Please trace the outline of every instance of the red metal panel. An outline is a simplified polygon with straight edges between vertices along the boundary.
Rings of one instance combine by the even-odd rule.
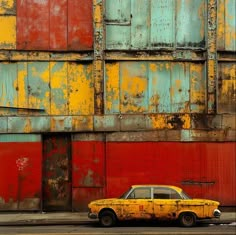
[[[92,0],[63,0],[59,1],[55,0],[46,1],[36,0],[17,0],[17,49],[28,50],[89,50],[93,48],[93,43]]]
[[[49,6],[50,1],[40,1],[24,0],[26,1],[17,0],[17,49],[24,49],[28,50],[29,49],[42,50],[49,49],[49,10],[48,12]]]
[[[83,188],[73,188],[73,211],[87,211],[88,209],[88,207],[87,206],[90,201],[98,199],[104,198],[104,188],[92,188],[87,187]]]
[[[67,0],[59,0],[61,1],[55,0],[50,0],[50,49],[53,50],[66,50],[67,48]]]
[[[92,49],[93,45],[93,34],[92,13],[92,0],[68,0],[68,50],[85,50]]]
[[[117,197],[132,184],[173,184],[181,187],[193,197],[197,197],[208,198],[218,200],[225,206],[236,205],[236,199],[235,187],[236,179],[235,175],[236,165],[236,156],[235,143],[200,143],[156,142],[120,143],[111,142],[107,144],[106,170],[107,174],[107,197]]]
[[[73,182],[73,187],[103,187],[105,179],[104,160],[104,142],[98,141],[93,141],[89,142],[85,141],[72,141],[72,160],[73,170],[72,174]]]
[[[41,188],[41,184],[42,158],[42,147],[41,142],[19,142],[21,143],[13,142],[0,142],[0,185],[0,210],[40,210]]]

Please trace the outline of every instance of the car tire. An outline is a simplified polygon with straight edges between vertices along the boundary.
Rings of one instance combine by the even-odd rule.
[[[186,227],[192,227],[196,225],[196,215],[194,213],[188,212],[184,212],[186,213],[182,213],[179,217],[179,221],[181,225],[181,226]]]
[[[104,211],[104,213],[103,211],[99,217],[99,221],[101,225],[101,226],[105,227],[109,227],[114,226],[116,222],[116,218],[115,214],[111,211]]]

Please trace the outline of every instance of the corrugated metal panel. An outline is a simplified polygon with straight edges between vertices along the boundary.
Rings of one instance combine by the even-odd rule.
[[[219,50],[235,51],[236,49],[236,15],[235,17],[236,7],[235,0],[218,0],[217,3],[218,24],[217,31],[217,46]]]
[[[236,179],[235,175],[236,157],[236,149],[234,143],[181,143],[167,142],[163,143],[145,142],[119,142],[107,142],[106,172],[107,176],[107,197],[117,197],[132,184],[173,184],[184,188],[192,197],[199,198],[207,198],[219,200],[223,206],[235,205],[236,201],[236,192],[234,187]]]
[[[218,99],[218,112],[221,113],[236,113],[236,65],[233,61],[233,63],[227,62],[229,63],[223,63],[223,62],[218,64],[218,90],[219,94]]]
[[[135,0],[123,0],[114,5],[112,0],[106,0],[106,49],[145,49],[165,47],[186,47],[205,48],[205,32],[206,10],[206,1],[204,0],[195,1],[187,0],[180,0],[176,1],[172,0],[163,1]],[[189,11],[189,15],[185,13]]]
[[[104,156],[105,152],[104,147],[104,142],[98,141],[90,141],[92,142],[74,140],[72,143],[73,155],[73,188],[82,187],[103,187],[105,184],[105,167]]]
[[[23,134],[18,135],[15,134],[11,135],[0,135],[0,163],[0,210],[40,210],[41,191],[42,153],[42,147],[40,135],[36,135],[30,134],[31,135]]]
[[[76,50],[74,51],[83,50],[91,50],[93,45],[92,10],[92,0],[72,0],[54,1],[56,0],[47,1],[17,0],[17,49],[24,50]]]
[[[15,49],[16,47],[16,17],[14,16],[1,16],[0,14],[0,49]]]
[[[8,109],[1,109],[0,113],[5,115],[15,113],[25,113],[35,115],[42,114],[51,115],[90,115],[94,113],[94,86],[92,74],[92,64],[88,63],[64,62],[19,62],[15,63],[0,63],[0,84],[2,88],[0,91],[0,107],[4,107]]]
[[[205,110],[206,99],[205,95],[206,83],[205,65],[203,63],[175,62],[119,62],[106,64],[105,97],[105,114],[124,113],[145,113],[149,112],[154,113],[174,113],[195,112],[200,113]]]

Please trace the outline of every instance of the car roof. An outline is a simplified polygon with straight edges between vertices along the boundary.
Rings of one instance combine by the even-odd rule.
[[[147,184],[142,184],[138,185],[134,185],[130,186],[133,188],[146,187],[164,187],[173,189],[177,191],[177,192],[181,192],[183,190],[181,188],[176,186],[170,185],[161,185],[149,184],[151,185]]]

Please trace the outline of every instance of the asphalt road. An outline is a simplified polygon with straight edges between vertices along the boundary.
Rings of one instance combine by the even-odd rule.
[[[206,235],[210,234],[219,235],[236,235],[236,228],[235,224],[225,224],[217,225],[209,224],[199,225],[195,227],[191,228],[185,228],[172,224],[162,225],[164,224],[142,224],[138,223],[130,224],[121,224],[118,226],[110,228],[104,228],[100,227],[97,223],[90,223],[82,225],[66,225],[30,226],[31,225],[23,226],[0,226],[0,234],[9,235],[17,234],[18,235],[40,235],[44,234],[53,235],[82,235],[80,234],[89,235],[105,235],[103,234],[110,235],[126,234],[128,235],[141,234],[146,235],[148,234],[153,235],[158,234],[167,235]]]

